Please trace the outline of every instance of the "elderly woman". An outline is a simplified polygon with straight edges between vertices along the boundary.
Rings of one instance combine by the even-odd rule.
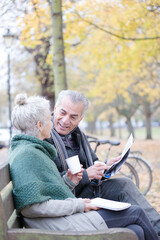
[[[55,148],[47,142],[42,140],[50,137],[50,133],[52,126],[49,102],[45,99],[41,97],[31,97],[27,98],[25,94],[21,94],[16,97],[16,105],[13,110],[12,117],[13,126],[21,132],[12,138],[9,154],[10,171],[13,183],[13,193],[17,211],[23,215],[26,227],[49,229],[56,231],[72,231],[76,232],[81,231],[90,231],[105,230],[109,227],[125,227],[133,229],[140,240],[156,240],[158,237],[143,210],[136,206],[132,206],[125,210],[116,212],[97,208],[90,203],[90,199],[75,198],[71,191],[82,178],[82,170],[79,174],[72,175],[69,169],[67,173],[64,177],[70,184],[71,190],[69,188],[61,177],[54,162],[56,154]]]

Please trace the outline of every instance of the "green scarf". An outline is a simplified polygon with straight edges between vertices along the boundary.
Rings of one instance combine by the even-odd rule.
[[[13,193],[17,211],[20,210],[26,206],[31,204],[43,202],[47,200],[52,199],[63,200],[67,198],[74,198],[74,196],[69,189],[62,179],[55,164],[52,159],[54,159],[57,154],[55,148],[50,144],[35,137],[26,135],[15,135],[12,139],[10,148],[9,153],[9,160],[11,177],[13,182]]]

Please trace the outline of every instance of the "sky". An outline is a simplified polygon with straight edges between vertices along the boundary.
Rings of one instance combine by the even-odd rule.
[[[17,25],[16,18],[22,12],[17,11],[11,0],[0,0],[0,57],[0,90],[5,89],[7,89],[8,69],[8,51],[6,48],[4,40],[3,35],[7,33],[7,29],[10,29],[10,32],[16,36],[18,36],[18,29]],[[9,54],[10,52],[11,66],[11,81],[12,79],[12,64],[14,60],[14,59],[18,57],[19,41],[15,39],[12,43],[11,50],[10,48]],[[19,7],[20,3],[21,5],[22,0],[15,0],[15,2],[19,9]]]
[[[0,57],[0,89],[4,89],[8,86],[6,86],[6,82],[8,78],[8,71],[7,58],[8,54],[7,50],[5,46],[3,35],[6,34],[8,28],[12,29],[13,27],[15,30],[15,22],[10,20],[13,13],[12,10],[8,11],[6,10],[11,6],[10,3],[12,1],[6,0],[7,1],[1,0],[0,3]],[[5,1],[5,5],[4,3]]]

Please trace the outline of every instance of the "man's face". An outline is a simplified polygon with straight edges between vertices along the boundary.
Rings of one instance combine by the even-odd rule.
[[[72,131],[79,123],[82,119],[82,113],[84,106],[82,102],[74,103],[71,101],[70,96],[64,96],[62,100],[61,101],[60,105],[54,108],[54,125],[55,129],[58,133],[62,135],[66,135]]]

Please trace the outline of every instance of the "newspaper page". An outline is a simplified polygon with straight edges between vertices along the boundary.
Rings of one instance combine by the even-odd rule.
[[[109,210],[118,211],[126,209],[130,207],[131,205],[130,203],[122,202],[121,202],[110,200],[105,199],[101,198],[93,198],[95,199],[91,199],[91,204],[97,207],[104,208]]]
[[[127,160],[130,150],[131,147],[134,141],[132,134],[131,134],[125,146],[121,155],[121,159],[117,162],[112,165],[111,165],[110,169],[106,170],[104,174],[105,179],[106,178],[109,178],[115,175],[116,173],[121,167],[125,162]]]

